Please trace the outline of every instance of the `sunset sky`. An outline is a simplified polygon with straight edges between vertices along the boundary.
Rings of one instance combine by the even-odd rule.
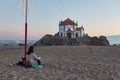
[[[78,21],[78,25],[81,26],[82,24],[85,29],[85,33],[86,33],[91,36],[98,36],[102,35],[106,36],[111,35],[120,35],[120,0],[29,0],[30,4],[30,14],[28,17],[28,39],[34,40],[39,39],[46,34],[54,34],[58,32],[59,26],[58,28],[59,21],[64,20],[67,18],[70,18],[71,20]],[[0,40],[7,40],[5,39],[12,40],[23,40],[24,38],[24,16],[22,16],[22,9],[19,5],[19,0],[0,0]]]

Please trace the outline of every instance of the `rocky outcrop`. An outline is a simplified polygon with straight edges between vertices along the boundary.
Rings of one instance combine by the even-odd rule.
[[[62,43],[63,40],[60,38],[56,36],[53,36],[48,34],[43,37],[33,45],[36,46],[45,46],[58,45],[63,45],[63,41]]]
[[[103,46],[108,46],[109,44],[108,40],[105,38],[107,37],[101,36],[98,38],[99,37],[94,37],[92,38],[91,45],[100,46],[98,45]]]
[[[52,41],[50,41],[53,37],[54,36],[48,34],[43,37],[33,45],[38,46],[46,46],[51,45],[50,42]]]
[[[109,46],[109,42],[105,36],[100,36],[99,38],[101,43],[100,44],[100,45],[105,46]]]
[[[59,33],[57,33],[53,36],[54,35],[50,35],[48,34],[43,37],[33,45],[36,46],[47,46],[62,45],[86,45],[101,46],[109,46],[109,42],[105,36],[96,37],[95,35],[95,37],[91,37],[87,35],[83,36],[85,37],[80,37],[75,39],[71,38],[71,39],[64,38],[60,38],[59,35]]]

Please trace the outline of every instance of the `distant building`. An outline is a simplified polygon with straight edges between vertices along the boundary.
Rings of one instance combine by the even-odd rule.
[[[72,38],[83,37],[84,33],[84,29],[83,26],[79,27],[78,26],[78,22],[75,22],[68,18],[66,20],[62,21],[59,22],[59,35],[62,39],[63,37]]]

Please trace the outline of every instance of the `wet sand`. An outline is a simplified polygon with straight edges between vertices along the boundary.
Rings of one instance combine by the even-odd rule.
[[[120,47],[114,47],[96,46],[88,46],[90,47],[84,46],[53,46],[47,47],[49,46],[43,47],[35,47],[35,53],[43,58],[42,59],[43,68],[41,69],[27,69],[23,67],[15,65],[15,63],[16,63],[21,60],[21,58],[24,54],[23,55],[24,51],[23,47],[13,46],[0,46],[0,80],[120,80]],[[91,48],[91,52],[90,50]],[[12,67],[11,65],[12,63]]]

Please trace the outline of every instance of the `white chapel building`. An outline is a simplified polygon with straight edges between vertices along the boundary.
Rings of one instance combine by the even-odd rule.
[[[84,35],[84,30],[83,26],[79,27],[78,26],[78,22],[77,21],[75,22],[72,20],[68,18],[66,20],[62,21],[59,22],[59,37],[64,38],[65,37],[70,38],[74,38],[83,37]]]

